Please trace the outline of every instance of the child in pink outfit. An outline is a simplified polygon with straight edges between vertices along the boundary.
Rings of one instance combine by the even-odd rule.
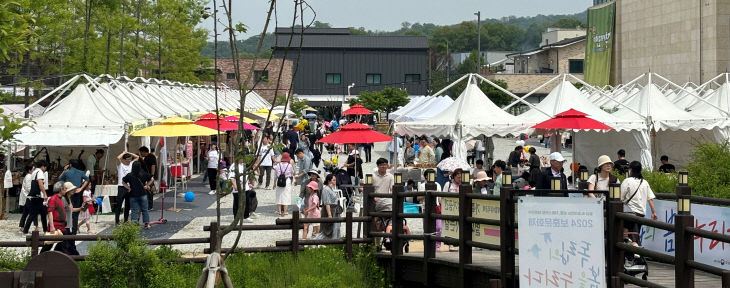
[[[313,181],[307,185],[308,198],[307,196],[307,208],[302,211],[303,214],[306,215],[306,218],[320,218],[320,212],[319,203],[320,201],[317,195],[316,191],[319,190],[318,183]],[[319,233],[319,223],[314,223],[310,224],[306,222],[303,226],[303,233],[302,240],[306,239],[309,231],[309,226],[312,225],[312,235],[315,235]]]

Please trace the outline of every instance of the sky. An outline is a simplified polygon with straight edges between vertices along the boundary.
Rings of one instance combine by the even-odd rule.
[[[432,23],[440,25],[455,24],[469,20],[476,20],[475,12],[480,11],[482,19],[489,18],[499,18],[507,16],[533,16],[539,14],[571,14],[584,11],[593,4],[591,0],[456,0],[307,0],[316,14],[315,20],[322,22],[329,23],[334,27],[363,27],[368,30],[392,31],[401,28],[401,23],[405,22],[416,23]],[[234,0],[233,5],[233,23],[244,23],[248,28],[248,32],[238,39],[244,39],[256,34],[260,34],[264,27],[267,12],[270,4],[268,0]],[[278,26],[291,26],[292,20],[294,1],[277,1],[278,19]],[[314,13],[310,10],[304,10],[305,24],[312,21]],[[200,26],[213,31],[212,17],[204,21]],[[268,31],[273,31],[274,20],[273,16]],[[220,17],[222,20],[223,9],[219,8]],[[213,4],[211,0],[208,5],[212,8]],[[217,0],[219,6],[222,0]],[[222,31],[220,23],[218,29]]]

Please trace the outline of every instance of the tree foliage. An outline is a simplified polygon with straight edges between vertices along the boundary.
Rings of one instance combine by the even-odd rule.
[[[13,54],[19,55],[28,50],[29,45],[28,40],[32,33],[30,26],[33,22],[31,15],[22,13],[22,9],[18,2],[10,0],[0,0],[0,61],[5,61],[10,60]]]
[[[288,106],[288,109],[295,113],[296,117],[303,117],[302,110],[308,106],[308,102],[307,100],[294,97],[293,96]],[[279,95],[276,100],[276,105],[279,105],[283,106],[286,101],[286,96],[284,95]]]
[[[35,20],[25,23],[32,32],[26,43],[32,65],[39,67],[40,76],[84,72],[92,74],[122,74],[130,76],[160,77],[164,79],[195,83],[200,81],[195,72],[209,61],[199,53],[205,47],[208,31],[197,26],[203,20],[203,7],[207,1],[201,0],[178,1],[173,0],[15,0],[18,9],[0,8],[0,23],[5,23],[5,15],[17,10],[21,17]],[[22,51],[16,50],[9,53],[10,60],[21,62]],[[4,6],[10,5],[8,0],[1,0]],[[10,38],[0,37],[0,44]],[[85,32],[88,19],[88,38]]]
[[[397,108],[407,104],[409,101],[408,94],[405,90],[393,87],[386,87],[380,91],[363,91],[355,98],[349,100],[350,105],[359,104],[372,111],[379,111],[389,113],[396,110]]]

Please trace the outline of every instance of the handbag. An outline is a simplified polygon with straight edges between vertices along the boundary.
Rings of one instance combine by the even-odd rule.
[[[38,174],[36,172],[35,178],[31,181],[31,185],[30,190],[28,196],[31,197],[40,197],[40,191],[41,193],[40,187],[38,183],[37,178]]]
[[[626,208],[628,208],[628,204],[634,197],[638,192],[638,191],[642,184],[644,179],[641,179],[641,180],[635,191],[631,196],[631,197],[627,199],[624,203],[624,209],[625,211],[629,211],[631,210]]]

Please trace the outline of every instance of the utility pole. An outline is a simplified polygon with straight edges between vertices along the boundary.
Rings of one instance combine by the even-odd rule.
[[[447,82],[450,83],[450,59],[449,48],[449,44],[447,40],[446,42],[446,46],[447,66],[446,70]]]
[[[477,69],[476,73],[479,73],[481,66],[481,55],[480,42],[481,34],[480,29],[481,31],[480,18],[480,11],[477,12],[473,14],[477,16],[477,20],[478,36],[477,38],[478,42],[477,50],[478,58]]]

